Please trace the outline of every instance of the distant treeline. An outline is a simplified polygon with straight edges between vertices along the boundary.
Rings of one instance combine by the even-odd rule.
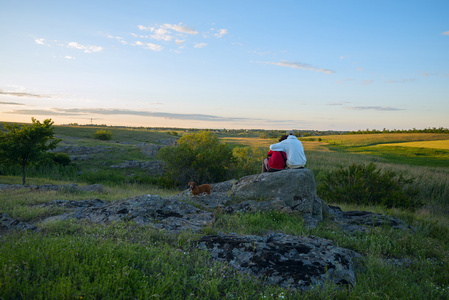
[[[406,130],[402,129],[395,129],[391,130],[387,129],[379,130],[374,129],[372,130],[368,129],[364,130],[352,131],[348,132],[348,134],[371,134],[392,133],[440,133],[449,134],[449,130],[448,128],[444,128],[442,127],[438,128],[432,127],[434,128],[417,129],[415,128]]]

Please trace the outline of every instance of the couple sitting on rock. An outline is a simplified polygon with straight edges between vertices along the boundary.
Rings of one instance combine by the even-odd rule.
[[[286,168],[291,169],[296,169],[303,168],[306,163],[306,159],[303,147],[301,142],[297,138],[292,130],[290,130],[279,139],[279,143],[274,144],[270,145],[270,150],[267,155],[267,156],[263,161],[262,168],[262,172],[274,172],[282,170]]]

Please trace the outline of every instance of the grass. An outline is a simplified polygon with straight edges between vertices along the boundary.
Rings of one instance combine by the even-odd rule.
[[[110,180],[104,192],[33,191],[28,189],[0,192],[0,211],[20,220],[37,224],[42,230],[38,232],[13,232],[0,234],[0,299],[123,299],[127,298],[142,299],[345,299],[449,299],[449,168],[441,164],[431,165],[423,163],[435,158],[435,152],[425,152],[421,155],[406,157],[402,152],[406,149],[394,149],[390,157],[386,148],[397,147],[390,144],[414,141],[447,140],[447,135],[419,134],[370,135],[321,137],[321,142],[314,138],[302,138],[308,160],[307,167],[313,171],[318,185],[325,173],[341,166],[373,162],[380,168],[395,171],[414,178],[425,206],[414,212],[402,209],[390,209],[374,206],[360,206],[332,203],[346,210],[365,210],[394,216],[407,222],[414,229],[400,231],[389,228],[373,228],[364,233],[352,235],[328,220],[322,223],[315,229],[305,229],[301,215],[269,212],[226,214],[216,211],[216,222],[199,233],[184,233],[173,235],[144,226],[124,222],[102,225],[71,221],[43,223],[44,218],[61,213],[62,209],[37,205],[59,199],[74,200],[102,199],[110,202],[145,194],[172,195],[180,191],[162,189],[154,185]],[[274,286],[265,286],[262,281],[241,273],[223,263],[212,262],[208,253],[199,249],[196,243],[200,236],[221,232],[261,235],[272,232],[306,236],[313,235],[329,239],[339,246],[351,249],[364,256],[356,272],[357,285],[338,289],[330,285],[303,293],[290,291]],[[113,139],[108,142],[95,140],[90,136],[99,128],[58,126],[56,132],[63,138],[66,145],[107,146],[111,151],[94,154],[94,160],[83,162],[78,166],[82,171],[101,176],[117,176],[124,179],[128,174],[115,170],[111,172],[108,165],[128,160],[149,160],[140,153],[137,144],[172,138],[168,133],[141,129],[135,130],[111,128]],[[227,134],[228,142],[231,146],[246,145],[265,148],[276,140],[241,135],[237,137]],[[79,178],[63,180],[48,179],[32,176],[27,179],[29,184],[88,184]],[[21,182],[20,176],[0,176],[0,183],[17,184]],[[378,148],[377,153],[365,149]]]
[[[284,297],[290,299],[357,298],[390,298],[443,299],[449,296],[449,232],[447,224],[440,224],[433,215],[418,215],[410,212],[373,207],[341,206],[345,209],[370,210],[393,215],[407,221],[414,227],[414,231],[399,231],[388,228],[373,228],[365,233],[350,235],[331,222],[324,222],[316,229],[305,229],[300,215],[283,213],[278,211],[250,213],[226,214],[218,212],[215,224],[196,234],[187,232],[177,235],[168,235],[151,227],[137,225],[132,222],[119,222],[107,225],[92,224],[73,221],[62,221],[50,223],[36,223],[42,228],[41,232],[31,233],[15,232],[0,236],[0,297],[7,299],[51,298],[58,299],[130,298],[143,299],[156,298],[177,299],[280,299]],[[240,234],[265,234],[271,232],[281,232],[294,235],[312,235],[330,239],[339,246],[351,249],[363,255],[363,262],[357,269],[357,285],[340,289],[330,286],[301,293],[289,291],[275,286],[265,286],[262,281],[238,272],[225,264],[211,261],[208,253],[197,248],[196,242],[202,234],[215,234],[219,232],[232,232]],[[112,200],[126,196],[110,190],[102,194],[85,194],[74,195],[62,192],[34,192],[24,189],[8,192],[0,201],[2,211],[30,221],[41,220],[49,215],[48,211],[36,209],[35,205],[56,199],[83,199],[96,198]],[[27,217],[32,211],[33,218]]]

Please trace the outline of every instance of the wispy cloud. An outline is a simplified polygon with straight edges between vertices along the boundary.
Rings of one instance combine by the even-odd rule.
[[[0,105],[23,105],[25,104],[14,102],[6,102],[0,101]]]
[[[379,106],[349,106],[344,108],[354,110],[366,110],[383,111],[396,111],[403,110],[403,109],[391,107]]]
[[[71,116],[91,114],[100,115],[131,115],[149,117],[156,117],[168,119],[189,120],[212,121],[229,121],[242,120],[246,118],[228,118],[211,115],[197,114],[183,114],[160,112],[154,112],[137,110],[115,109],[89,108],[91,109],[79,108],[66,109],[56,108],[53,109],[43,110],[42,109],[16,110],[8,112],[14,114],[23,114],[46,115],[66,115]]]
[[[342,84],[348,81],[353,81],[356,79],[346,78],[342,80],[337,80],[336,83],[341,84]]]
[[[162,51],[163,49],[164,48],[160,45],[152,43],[145,43],[140,41],[136,41],[138,42],[133,43],[138,46],[142,46],[143,48],[155,51]]]
[[[83,50],[84,53],[90,53],[101,52],[103,49],[103,47],[97,46],[87,45],[83,45],[76,42],[69,42],[67,46],[69,48],[73,48],[81,50]]]
[[[193,35],[199,34],[198,33],[198,31],[197,31],[192,27],[183,26],[182,23],[178,23],[180,24],[164,24],[163,27],[171,29],[177,32]]]
[[[52,98],[51,95],[43,94],[37,94],[24,92],[8,91],[0,90],[0,95],[19,97],[25,97],[44,98]]]
[[[41,38],[35,38],[34,40],[37,44],[41,45],[45,45],[46,43],[45,44],[45,39]]]
[[[282,61],[280,62],[258,62],[258,63],[275,65],[277,66],[293,68],[313,71],[327,73],[325,74],[330,74],[335,73],[335,71],[319,68],[306,63],[294,62]]]
[[[369,85],[375,82],[373,81],[375,80],[363,80],[361,84],[364,85]]]
[[[443,35],[449,35],[449,31],[446,31],[441,34]]]
[[[139,25],[137,26],[139,30],[145,31],[149,31],[159,36],[164,35],[171,33],[170,31],[174,31],[180,33],[193,35],[197,35],[198,33],[199,32],[192,27],[185,26],[181,23],[177,24],[166,24],[151,26],[147,26]]]
[[[208,45],[206,44],[208,43],[198,43],[194,45],[194,48],[202,48]]]
[[[227,34],[228,34],[228,30],[226,29],[221,29],[217,30],[217,32],[213,34],[216,37],[220,38]]]
[[[163,24],[156,24],[148,26],[142,25],[137,25],[138,32],[130,32],[131,37],[129,41],[121,37],[110,34],[106,35],[108,38],[118,40],[122,45],[140,46],[153,51],[161,51],[167,49],[174,52],[179,53],[180,50],[190,46],[197,49],[205,47],[208,43],[201,41],[201,38],[206,39],[212,37],[220,38],[228,34],[228,29],[217,29],[211,28],[208,32],[203,32],[200,36],[200,32],[193,27],[187,26],[182,23],[174,24],[165,23]],[[189,43],[189,39],[193,38],[196,35],[194,43]],[[132,39],[136,39],[133,42]]]
[[[340,101],[342,102],[331,102],[326,104],[326,105],[333,106],[342,106],[347,104],[351,102],[344,101]]]
[[[437,75],[438,74],[434,73],[423,72],[420,74],[424,77]]]
[[[182,114],[178,113],[156,112],[136,110],[116,109],[88,108],[90,109],[80,108],[64,109],[56,108],[51,109],[33,109],[13,110],[5,113],[13,114],[32,115],[39,115],[48,116],[57,115],[84,118],[88,117],[89,118],[96,115],[106,116],[123,115],[127,115],[147,117],[153,117],[174,120],[204,121],[215,122],[231,122],[241,124],[255,123],[259,124],[262,122],[266,124],[279,125],[284,125],[291,128],[294,125],[304,125],[302,121],[296,120],[277,120],[269,119],[247,118],[241,118],[225,117],[213,115],[199,114]]]

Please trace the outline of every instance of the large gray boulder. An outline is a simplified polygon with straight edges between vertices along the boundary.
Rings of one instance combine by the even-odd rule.
[[[317,237],[297,237],[279,233],[263,236],[228,234],[223,234],[202,237],[199,242],[200,247],[209,250],[213,259],[227,263],[239,270],[264,279],[267,284],[276,284],[286,288],[308,290],[315,286],[322,286],[327,282],[339,285],[346,284],[355,285],[354,262],[353,260],[362,256],[353,251],[334,245],[332,241]]]
[[[285,206],[292,210],[301,212],[307,218],[311,218],[321,222],[323,215],[323,201],[317,196],[314,176],[311,170],[305,168],[301,169],[290,169],[272,173],[263,173],[244,177],[234,183],[229,194],[232,198],[246,200],[255,200],[265,202],[270,201],[281,207]]]

